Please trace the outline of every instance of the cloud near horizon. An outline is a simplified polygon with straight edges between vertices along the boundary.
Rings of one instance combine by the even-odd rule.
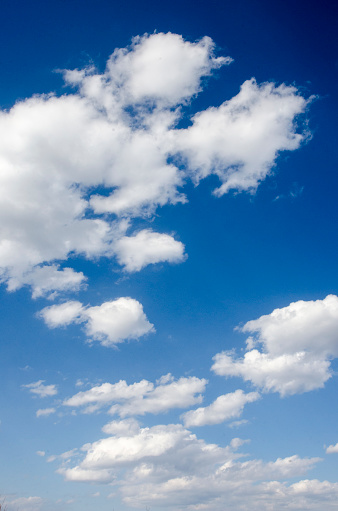
[[[195,114],[191,119],[191,125],[184,129],[176,128],[185,114],[184,107],[205,87],[205,78],[221,67],[230,64],[231,57],[215,57],[215,45],[208,36],[192,44],[176,34],[155,33],[134,38],[130,47],[114,50],[103,73],[99,73],[94,67],[63,71],[65,83],[75,89],[60,96],[49,94],[37,95],[17,102],[10,110],[0,112],[0,161],[2,170],[0,178],[0,278],[11,292],[25,285],[31,287],[33,297],[52,296],[56,293],[76,291],[86,285],[86,276],[70,267],[70,255],[92,259],[100,257],[116,258],[127,272],[138,271],[148,264],[185,261],[184,246],[171,235],[147,230],[135,232],[132,218],[152,215],[159,206],[187,201],[183,188],[189,178],[195,183],[212,174],[218,175],[220,186],[214,193],[219,196],[231,190],[254,190],[269,173],[281,151],[297,149],[309,134],[297,122],[299,115],[304,113],[309,103],[295,87],[271,83],[257,84],[253,78],[243,84],[238,95],[220,105]]]
[[[83,454],[77,465],[70,466],[70,458],[62,463],[58,471],[68,481],[108,484],[118,484],[119,491],[125,504],[130,507],[151,506],[159,507],[166,506],[179,510],[195,510],[197,501],[200,508],[215,511],[223,510],[226,502],[227,509],[235,510],[243,508],[243,498],[249,498],[255,511],[271,508],[272,502],[296,511],[304,504],[308,510],[316,505],[316,497],[325,495],[325,501],[329,509],[334,509],[334,500],[338,494],[338,484],[305,479],[289,485],[288,481],[309,471],[319,462],[320,458],[301,458],[295,455],[270,461],[255,460],[238,461],[246,455],[236,451],[248,442],[235,437],[226,447],[205,443],[180,424],[159,425],[148,428],[141,428],[136,421],[128,419],[111,423],[103,428],[111,436],[83,446],[81,450]]]

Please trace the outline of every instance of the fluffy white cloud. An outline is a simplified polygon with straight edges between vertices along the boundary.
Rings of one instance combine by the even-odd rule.
[[[86,391],[81,391],[70,398],[64,401],[64,405],[73,407],[86,406],[90,405],[90,412],[116,400],[118,401],[131,399],[139,396],[142,398],[144,395],[153,390],[153,384],[146,380],[142,380],[133,384],[129,385],[123,380],[121,380],[114,384],[106,383],[93,387]]]
[[[79,480],[77,470],[81,471],[81,478],[84,471],[93,471],[99,474],[103,470],[103,477],[107,477],[107,471],[110,471],[110,479],[114,479],[114,471],[121,468],[132,467],[134,471],[140,470],[146,474],[153,473],[159,463],[160,473],[162,470],[161,465],[168,465],[168,469],[172,469],[171,465],[175,464],[175,469],[182,474],[186,468],[187,474],[194,472],[196,465],[204,473],[205,469],[201,464],[204,459],[207,464],[220,463],[235,458],[232,447],[221,448],[213,444],[206,445],[203,440],[199,440],[187,430],[180,425],[171,424],[155,426],[150,428],[138,428],[131,436],[129,432],[126,436],[120,435],[112,436],[81,447],[86,454],[82,462],[76,467],[68,469],[61,468],[67,480]]]
[[[52,94],[38,95],[16,103],[10,111],[0,111],[0,278],[12,290],[28,284],[36,297],[80,288],[86,277],[70,268],[60,269],[60,262],[68,259],[71,254],[88,258],[104,256],[117,257],[127,271],[137,271],[147,264],[162,261],[178,262],[183,260],[183,245],[167,235],[146,230],[135,235],[126,235],[132,217],[149,215],[159,206],[186,201],[181,189],[189,177],[196,182],[211,173],[217,173],[222,183],[218,195],[230,189],[254,189],[269,171],[281,150],[295,150],[306,136],[302,131],[297,132],[296,117],[304,111],[308,102],[291,86],[268,84],[258,85],[252,80],[244,84],[239,95],[220,106],[195,115],[190,128],[176,129],[185,111],[181,108],[202,90],[202,78],[212,74],[213,70],[230,63],[231,58],[214,56],[214,44],[208,36],[192,44],[178,35],[158,33],[135,38],[130,47],[115,50],[102,74],[93,68],[64,71],[66,84],[74,86],[74,92],[58,97]]]
[[[86,307],[77,301],[70,301],[57,305],[47,307],[40,311],[39,316],[44,319],[45,323],[51,328],[68,325],[72,323],[84,323],[86,335],[93,341],[98,341],[104,346],[113,346],[126,340],[133,339],[137,339],[146,334],[155,331],[154,327],[148,320],[143,311],[143,307],[138,301],[128,297],[123,297],[113,301],[105,302],[98,306],[90,307]]]
[[[113,345],[127,339],[136,339],[148,333],[155,331],[154,327],[147,319],[146,315],[144,314],[142,305],[136,300],[129,298],[120,298],[116,300],[104,303],[100,306],[92,307],[85,309],[86,325],[86,332],[87,336],[94,340],[99,341],[102,345],[107,346]]]
[[[283,84],[277,87],[271,83],[257,84],[253,78],[243,84],[239,94],[217,108],[213,107],[194,115],[192,126],[178,133],[177,142],[179,148],[196,181],[203,178],[212,173],[218,176],[222,184],[214,193],[219,196],[227,192],[231,189],[242,190],[252,190],[256,189],[260,181],[264,179],[271,169],[279,152],[283,150],[296,150],[304,139],[305,133],[296,133],[295,117],[305,110],[308,102],[298,94],[295,88]]]
[[[215,355],[212,369],[217,374],[225,376],[239,376],[252,383],[266,392],[278,392],[282,395],[300,393],[323,387],[326,381],[331,377],[330,364],[331,359],[338,356],[338,296],[330,295],[323,300],[311,301],[299,301],[281,309],[276,309],[270,314],[248,322],[239,330],[257,335],[249,337],[247,341],[248,351],[243,358],[235,359],[233,352],[223,352]],[[262,352],[258,351],[257,346],[262,346]]]
[[[123,265],[128,272],[137,272],[147,265],[165,261],[173,263],[183,262],[185,258],[184,245],[180,242],[176,241],[173,237],[166,234],[161,234],[148,230],[142,230],[134,236],[125,236],[119,239],[115,245],[115,250],[119,264]]]
[[[116,403],[111,406],[109,413],[113,414],[117,414],[121,417],[136,415],[143,415],[147,413],[157,414],[162,413],[174,408],[185,408],[201,402],[203,393],[208,380],[192,377],[183,377],[175,381],[165,378],[155,387],[153,383],[145,380],[129,385],[122,380],[115,384],[106,383],[78,393],[63,402],[64,405],[74,407],[84,407],[85,413],[91,413],[108,404]]]
[[[237,390],[234,392],[219,396],[211,405],[186,412],[182,416],[185,426],[188,427],[218,424],[227,420],[235,418],[241,415],[246,404],[258,400],[260,397],[259,393],[253,392],[246,394],[241,390]]]
[[[42,398],[56,395],[58,392],[57,388],[55,384],[48,385],[44,385],[44,380],[39,380],[39,381],[31,383],[31,384],[22,385],[23,388],[27,388],[33,394],[38,396]]]
[[[338,443],[334,445],[330,445],[326,450],[326,453],[330,454],[333,453],[338,453]]]
[[[224,509],[245,510],[249,506],[256,511],[273,509],[277,511],[284,509],[315,509],[319,511],[317,496],[328,492],[325,500],[329,505],[328,510],[334,501],[333,497],[338,495],[338,485],[325,482],[302,480],[290,486],[285,481],[302,475],[312,468],[319,460],[318,458],[301,458],[295,455],[266,462],[259,460],[238,461],[244,455],[235,452],[246,442],[237,438],[233,439],[227,447],[222,448],[214,444],[208,444],[198,438],[180,425],[160,425],[149,428],[141,428],[135,423],[129,425],[124,421],[115,421],[113,425],[114,435],[83,446],[81,450],[84,455],[77,465],[70,467],[68,463],[62,464],[58,471],[69,481],[81,481],[107,483],[113,482],[120,490],[125,504],[130,507],[153,506],[157,508],[165,507],[181,511],[188,510],[207,509],[213,511],[220,511]]]
[[[40,311],[39,315],[45,322],[49,328],[54,328],[68,325],[75,322],[82,322],[82,314],[84,309],[82,304],[77,301],[69,301],[64,303],[47,307]]]
[[[32,289],[32,297],[35,298],[46,295],[53,298],[58,292],[75,292],[84,287],[85,285],[86,278],[82,272],[76,272],[71,268],[65,268],[60,270],[58,265],[54,265],[36,266],[32,269],[21,274],[19,278],[14,276],[8,281],[8,290],[12,292],[23,285],[29,285]]]

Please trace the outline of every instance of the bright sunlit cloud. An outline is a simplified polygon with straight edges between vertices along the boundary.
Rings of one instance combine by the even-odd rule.
[[[249,337],[247,341],[247,351],[242,359],[238,359],[230,352],[223,352],[215,355],[212,369],[216,374],[224,376],[238,376],[260,388],[265,392],[278,392],[283,396],[305,392],[324,387],[325,382],[333,375],[330,369],[331,359],[338,357],[338,296],[330,295],[323,300],[310,301],[306,302],[301,300],[281,309],[276,309],[270,314],[248,322],[238,330],[247,333],[256,334],[256,337]],[[261,347],[262,351],[258,351],[257,347]]]

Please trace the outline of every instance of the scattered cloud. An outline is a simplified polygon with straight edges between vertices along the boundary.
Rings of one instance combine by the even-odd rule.
[[[22,388],[27,388],[32,394],[36,395],[41,398],[53,396],[57,394],[58,392],[57,388],[55,384],[48,385],[44,385],[44,380],[39,380],[39,381],[31,383],[31,384],[22,385]]]
[[[93,67],[63,71],[65,83],[73,87],[73,92],[58,97],[53,94],[38,95],[19,101],[8,111],[2,111],[0,117],[0,156],[2,172],[0,178],[0,278],[11,292],[25,285],[31,286],[33,297],[54,297],[56,293],[77,291],[86,284],[86,276],[69,267],[59,266],[73,255],[91,259],[101,257],[117,258],[126,271],[138,271],[146,265],[164,261],[179,262],[184,260],[184,245],[168,235],[146,230],[127,234],[128,229],[133,231],[132,218],[151,215],[159,206],[187,201],[182,188],[189,178],[196,183],[211,174],[216,174],[222,183],[215,193],[221,195],[229,190],[254,190],[270,171],[280,151],[297,149],[308,135],[298,122],[299,115],[304,113],[309,103],[295,87],[270,83],[257,84],[254,79],[244,82],[238,95],[217,107],[211,107],[195,115],[187,129],[176,128],[185,114],[185,107],[202,89],[206,78],[219,68],[230,64],[232,58],[216,56],[214,43],[208,36],[192,44],[176,34],[155,33],[134,38],[130,47],[115,50],[108,60],[105,71],[101,74]]]
[[[50,415],[55,413],[56,411],[56,409],[54,408],[44,408],[46,409],[41,409],[37,410],[36,415],[36,417],[46,417]]]
[[[186,408],[195,404],[201,403],[207,380],[194,377],[183,377],[173,381],[166,376],[161,384],[161,382],[156,386],[152,383],[146,380],[129,385],[123,380],[114,384],[106,383],[78,393],[63,402],[64,406],[77,407],[83,407],[84,413],[92,413],[104,406],[111,405],[109,413],[113,415],[116,414],[123,418],[128,416],[141,415],[148,413],[157,414],[164,413],[173,408]]]
[[[245,333],[250,333],[257,336],[250,336],[247,341],[247,352],[244,357],[236,359],[233,352],[223,352],[215,355],[212,369],[216,374],[224,376],[238,376],[252,383],[264,392],[279,392],[281,396],[290,395],[309,391],[323,387],[325,383],[331,376],[330,363],[331,359],[338,356],[338,297],[334,295],[328,295],[325,299],[313,301],[297,301],[281,309],[276,309],[270,314],[248,322],[238,330]],[[262,346],[262,351],[257,350],[258,346]]]
[[[231,422],[228,426],[231,428],[237,428],[245,424],[248,424],[249,421],[244,419],[240,420]]]
[[[218,424],[230,419],[236,418],[241,415],[246,404],[258,400],[260,397],[259,393],[253,392],[246,394],[241,390],[237,390],[234,392],[219,396],[212,404],[206,407],[201,407],[195,410],[188,411],[182,415],[182,418],[186,427],[190,427],[207,425]]]
[[[36,454],[41,457],[44,457],[46,453],[44,452],[46,451],[36,451]]]
[[[111,301],[102,303],[100,306],[86,307],[77,301],[70,301],[57,305],[47,307],[40,311],[39,316],[44,320],[48,327],[53,328],[64,326],[74,323],[84,323],[85,332],[88,338],[92,341],[98,341],[104,346],[113,346],[126,340],[137,339],[148,333],[155,331],[154,326],[148,320],[143,311],[143,307],[138,301],[128,297],[124,297]]]

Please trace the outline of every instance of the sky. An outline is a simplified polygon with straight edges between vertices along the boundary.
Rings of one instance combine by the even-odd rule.
[[[2,0],[0,42],[0,277],[1,312],[0,501],[8,511],[127,511],[131,510],[220,511],[337,510],[338,491],[337,376],[338,367],[337,176],[337,9],[332,2],[248,1],[127,2],[100,0],[16,1]]]

